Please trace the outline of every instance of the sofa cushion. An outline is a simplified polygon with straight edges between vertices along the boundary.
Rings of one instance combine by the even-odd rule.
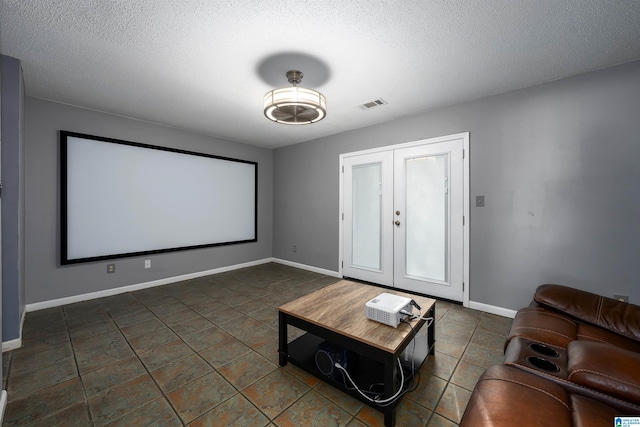
[[[622,302],[585,291],[560,285],[546,284],[538,287],[533,299],[541,306],[551,308],[581,321],[601,327],[629,338],[640,341],[640,306]]]
[[[568,395],[563,388],[544,379],[526,372],[503,365],[495,365],[487,369],[477,382],[460,423],[460,427],[496,427],[500,426],[509,427],[524,425],[533,425],[561,427],[572,425]]]
[[[636,341],[602,328],[584,323],[577,325],[577,339],[591,341],[600,342],[624,349],[640,353],[640,342]]]
[[[580,427],[590,427],[613,426],[616,417],[621,415],[620,411],[604,404],[579,395],[569,394],[570,405],[572,409],[572,416],[573,426]]]
[[[595,342],[578,340],[570,343],[567,348],[568,362],[567,367],[568,379],[572,382],[628,402],[640,402],[640,354],[635,352],[623,349],[606,344]]]
[[[479,379],[472,393],[460,423],[459,427],[505,427],[522,426],[575,427],[591,427],[612,426],[616,417],[637,414],[634,410],[615,408],[585,396],[572,393],[555,383],[525,371],[503,365],[495,365],[487,369]]]

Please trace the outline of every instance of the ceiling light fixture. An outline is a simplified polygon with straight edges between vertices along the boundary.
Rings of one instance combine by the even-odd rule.
[[[293,84],[293,87],[279,88],[268,92],[264,97],[264,113],[267,118],[278,123],[296,125],[315,123],[323,119],[326,115],[326,99],[322,94],[314,90],[297,86],[301,81],[303,76],[302,72],[295,70],[290,70],[286,74],[289,83]]]

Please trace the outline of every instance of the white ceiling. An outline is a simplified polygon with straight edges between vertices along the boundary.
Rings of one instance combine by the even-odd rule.
[[[27,95],[162,124],[245,143],[274,148],[305,141],[464,101],[538,84],[640,58],[640,1],[626,0],[230,0],[1,0],[0,47],[3,54],[22,60]],[[305,75],[301,85],[320,90],[327,98],[328,118],[309,126],[290,126],[272,123],[263,116],[262,97],[271,88],[287,86],[285,71],[298,67]],[[389,105],[362,111],[359,105],[382,97]]]

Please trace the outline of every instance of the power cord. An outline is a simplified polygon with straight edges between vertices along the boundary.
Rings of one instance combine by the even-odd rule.
[[[401,377],[401,386],[395,394],[391,397],[383,400],[371,398],[364,393],[360,389],[350,376],[348,372],[340,363],[336,362],[334,366],[344,373],[357,392],[366,399],[381,406],[386,406],[383,404],[391,404],[404,393],[403,389],[404,383],[404,374],[401,363],[400,359],[397,359],[398,365],[400,371]]]
[[[396,393],[393,396],[383,400],[372,398],[360,389],[350,376],[347,370],[338,362],[333,365],[339,369],[343,376],[347,378],[355,390],[366,399],[381,406],[388,406],[394,402],[407,392],[415,390],[419,384],[420,378],[416,373],[414,357],[416,343],[414,338],[411,360],[411,375],[410,380],[415,383],[406,388],[404,370],[400,358],[397,359],[398,366],[401,376],[400,387]],[[429,321],[427,327],[430,326],[433,321],[433,317],[418,317],[421,319]],[[412,313],[402,310],[401,313],[415,318],[409,320],[414,320],[418,318]],[[400,319],[400,322],[408,324],[413,331],[413,327],[409,321],[405,319]]]
[[[414,359],[416,342],[414,336],[411,360],[411,375],[410,380],[415,383],[411,385],[411,388],[405,388],[405,380],[403,367],[400,358],[397,359],[398,366],[401,376],[400,387],[394,395],[384,400],[372,398],[360,389],[351,377],[347,370],[338,362],[333,365],[340,370],[344,378],[348,379],[353,386],[352,390],[356,390],[361,396],[368,400],[381,406],[388,406],[394,402],[406,393],[414,390],[418,387],[420,380],[419,371],[417,376]],[[406,323],[413,331],[413,327],[410,322],[416,320],[427,320],[427,328],[434,322],[434,317],[422,317],[420,306],[413,300],[409,303],[418,309],[419,313],[417,316],[411,312],[402,309],[399,313],[406,315],[409,320],[404,318],[400,319],[400,323]]]
[[[411,381],[415,383],[406,389],[406,392],[410,392],[416,390],[420,382],[420,371],[415,369],[415,357],[416,341],[416,337],[414,336],[412,349],[411,362]],[[406,323],[411,329],[413,332],[413,327],[410,322],[404,319],[400,319],[401,323]],[[431,318],[425,318],[428,319],[434,320]]]
[[[426,327],[432,326],[431,325],[433,321],[433,317],[421,317],[421,312],[417,315],[404,309],[399,312],[404,315],[408,316],[410,321],[419,320],[425,320],[429,322],[427,324]],[[408,322],[404,321],[404,319],[399,320],[403,323],[405,323],[409,324]]]

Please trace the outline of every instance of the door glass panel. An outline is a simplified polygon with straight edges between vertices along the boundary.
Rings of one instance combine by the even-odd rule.
[[[352,265],[371,269],[380,270],[382,253],[381,236],[382,231],[381,216],[381,179],[382,167],[380,163],[354,166],[352,170]]]
[[[405,159],[406,184],[406,213],[405,217],[406,243],[406,262],[405,271],[406,275],[418,278],[446,282],[448,278],[447,269],[448,235],[448,185],[447,154],[431,156]]]

